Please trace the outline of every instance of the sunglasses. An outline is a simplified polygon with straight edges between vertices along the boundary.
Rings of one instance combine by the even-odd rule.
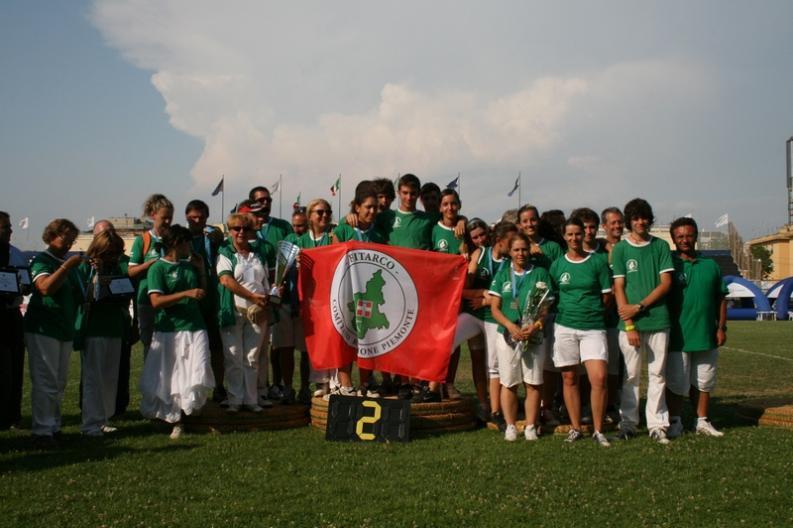
[[[324,215],[328,215],[328,216],[332,215],[332,210],[328,209],[329,210],[321,209],[316,209],[312,211],[312,212],[320,216]]]
[[[272,198],[270,197],[262,197],[257,200],[260,203],[268,203],[272,202]]]
[[[229,226],[229,230],[238,232],[241,231],[251,231],[252,229],[251,227],[247,226]]]

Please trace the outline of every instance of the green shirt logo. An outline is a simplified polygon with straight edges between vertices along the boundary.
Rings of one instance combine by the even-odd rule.
[[[565,272],[561,274],[559,281],[560,285],[565,285],[570,283],[571,278],[570,273],[566,272]]]
[[[638,261],[635,259],[628,259],[626,263],[626,268],[628,273],[638,272]]]

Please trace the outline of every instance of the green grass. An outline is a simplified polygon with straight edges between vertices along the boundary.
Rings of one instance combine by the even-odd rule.
[[[783,322],[731,323],[729,342],[720,359],[719,384],[712,406],[714,422],[727,433],[723,439],[708,439],[689,434],[667,446],[660,446],[643,437],[605,450],[588,441],[567,446],[558,438],[543,438],[535,444],[504,442],[499,434],[485,430],[420,439],[407,444],[343,444],[326,442],[322,433],[306,428],[288,431],[217,435],[190,434],[175,443],[133,411],[116,423],[121,429],[115,436],[97,440],[79,436],[76,395],[80,364],[75,354],[64,409],[66,425],[63,446],[59,451],[38,451],[28,448],[27,431],[0,432],[0,526],[389,526],[586,526],[676,526],[793,525],[793,430],[757,428],[735,415],[736,405],[755,398],[793,399],[793,325]],[[460,380],[470,380],[467,358],[462,358]],[[460,382],[461,389],[472,391],[471,383]],[[135,365],[137,374],[141,365],[138,352]],[[22,412],[30,413],[27,401]]]

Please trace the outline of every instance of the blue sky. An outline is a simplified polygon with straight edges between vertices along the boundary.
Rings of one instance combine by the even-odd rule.
[[[253,184],[271,185],[283,173],[286,205],[297,195],[329,197],[329,187],[341,172],[345,202],[357,180],[409,172],[444,185],[460,171],[463,176],[463,213],[492,220],[514,203],[505,196],[519,170],[524,174],[523,198],[543,209],[619,205],[640,194],[653,202],[659,223],[690,212],[706,227],[726,211],[746,238],[774,230],[785,221],[784,141],[793,134],[793,68],[789,68],[793,3],[778,1],[753,4],[734,2],[408,2],[389,4],[350,1],[283,3],[242,1],[219,8],[216,2],[131,0],[110,3],[11,1],[0,4],[0,156],[7,192],[1,206],[15,217],[31,216],[31,232],[15,234],[33,246],[46,220],[63,215],[82,225],[89,216],[137,215],[147,194],[163,191],[181,209],[190,198],[203,198],[219,211],[219,200],[208,197],[222,172],[227,175],[227,203],[234,203]]]

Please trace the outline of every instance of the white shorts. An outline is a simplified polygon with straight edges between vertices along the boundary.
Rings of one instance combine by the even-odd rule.
[[[545,361],[544,345],[529,345],[525,351],[519,355],[506,341],[503,335],[499,332],[496,342],[500,383],[506,387],[512,387],[522,382],[528,384],[538,386],[543,384],[543,365]]]
[[[675,394],[682,396],[687,396],[689,392],[689,387],[693,386],[702,392],[712,393],[716,383],[716,369],[718,357],[718,348],[707,351],[695,352],[685,352],[669,351],[667,358],[666,374],[667,380],[667,388]]]
[[[563,326],[557,323],[555,327],[555,340],[553,348],[553,364],[559,368],[582,364],[586,361],[595,360],[608,361],[606,330],[579,330]]]
[[[497,341],[499,337],[498,324],[494,322],[484,321],[486,343],[487,365],[488,379],[499,378],[499,368],[497,348]]]
[[[278,309],[278,322],[272,326],[272,339],[271,337],[272,348],[282,348],[293,347],[299,350],[306,351],[303,324],[300,315],[293,317],[291,314],[291,307],[287,304],[281,305]]]

